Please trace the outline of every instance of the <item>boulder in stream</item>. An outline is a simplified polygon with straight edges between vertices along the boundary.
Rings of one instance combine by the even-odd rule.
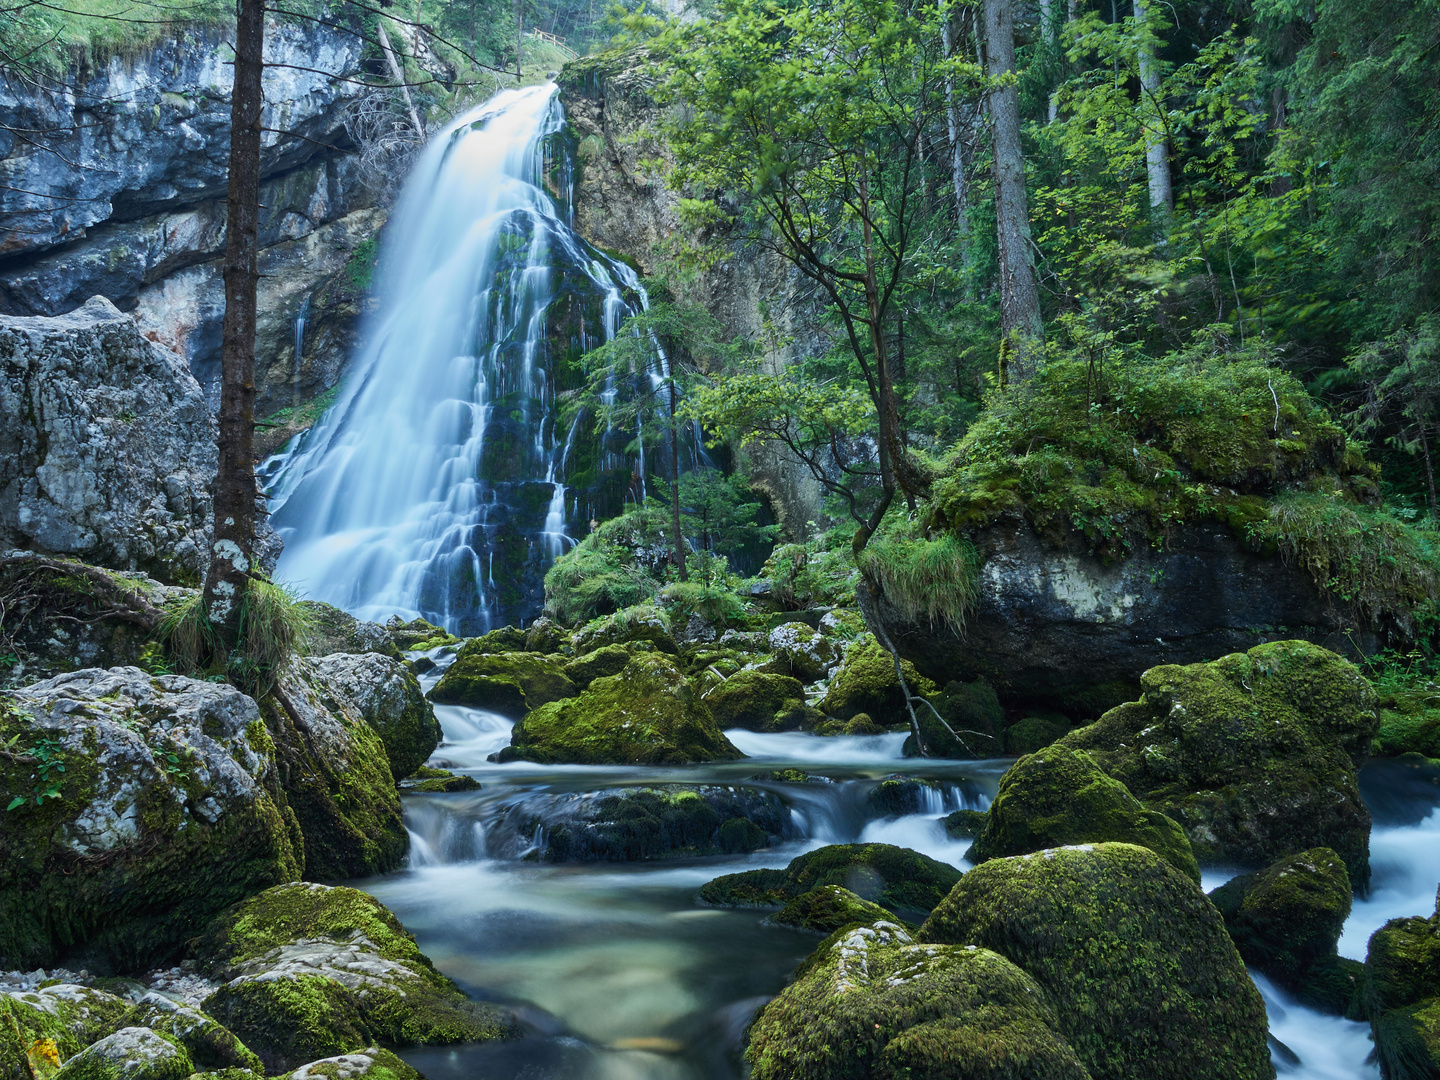
[[[1267,866],[1280,857],[1322,846],[1332,848],[1344,861],[1353,887],[1368,887],[1370,816],[1358,790],[1357,771],[1367,758],[1378,724],[1375,692],[1351,662],[1305,640],[1269,643],[1209,663],[1151,668],[1142,676],[1142,699],[1113,708],[1094,724],[1071,732],[1060,744],[1087,752],[1149,808],[1180,822],[1201,865]]]
[[[1127,844],[1109,843],[1053,849],[986,862],[963,876],[918,932],[918,941],[995,950],[1030,975],[1054,1005],[1061,1031],[1091,1075],[1123,1080],[1271,1080],[1275,1074],[1267,1044],[1267,1020],[1263,1002],[1226,933],[1223,921],[1196,883],[1149,849]]]
[[[934,703],[936,710],[949,727],[948,731],[927,708],[919,707],[914,711],[927,756],[960,759],[978,759],[998,757],[1004,753],[1004,713],[994,689],[982,678],[971,682],[949,681]],[[905,740],[901,751],[905,757],[920,756],[913,734]]]
[[[850,645],[818,708],[827,715],[840,720],[848,720],[861,713],[866,713],[882,726],[908,722],[908,715],[892,655],[868,636]],[[902,661],[902,669],[910,692],[933,698],[938,694],[939,687],[918,673],[908,661]]]
[[[742,669],[704,693],[704,698],[721,730],[738,728],[765,733],[804,729],[823,717],[806,704],[803,685],[797,678]]]
[[[1429,917],[1409,917],[1390,920],[1370,938],[1365,967],[1364,1005],[1371,1023],[1381,1071],[1386,1080],[1429,1080],[1440,1075],[1440,892],[1437,892],[1437,911]]]
[[[565,673],[566,657],[514,651],[502,653],[482,652],[471,642],[462,646],[457,657],[430,692],[430,699],[438,704],[457,705],[488,710],[516,720],[542,705],[576,696],[578,689]]]
[[[342,653],[315,658],[312,662],[318,674],[347,697],[367,723],[380,737],[394,777],[410,776],[432,755],[443,737],[443,732],[417,679],[403,663],[374,652]]]
[[[783,659],[793,677],[807,684],[823,680],[840,659],[840,651],[830,639],[805,623],[792,620],[770,631],[767,642],[774,655]]]
[[[297,882],[268,890],[217,916],[193,946],[202,973],[225,982],[204,1002],[204,1012],[229,1028],[260,1056],[268,1073],[282,1072],[324,1057],[365,1051],[377,1043],[390,1047],[482,1041],[514,1034],[514,1020],[501,1008],[469,1000],[449,979],[439,973],[392,914],[374,898],[353,889]]]
[[[855,926],[893,919],[893,915],[885,909],[838,885],[824,885],[809,890],[793,898],[778,912],[769,918],[770,923],[827,935]]]

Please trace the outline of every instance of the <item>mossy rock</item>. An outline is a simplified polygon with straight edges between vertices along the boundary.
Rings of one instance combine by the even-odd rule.
[[[753,669],[736,673],[705,694],[704,699],[721,731],[736,728],[765,733],[802,729],[808,716],[803,687],[799,680],[788,676],[762,673]]]
[[[214,920],[193,946],[204,974],[225,983],[204,1002],[204,1011],[235,1033],[264,1063],[268,1073],[284,1071],[316,1059],[362,1050],[377,1042],[391,1046],[479,1041],[511,1035],[514,1022],[500,1009],[468,1000],[449,979],[437,972],[391,912],[375,899],[354,889],[298,883],[274,888],[236,906]]]
[[[501,654],[468,652],[468,643],[429,693],[430,699],[437,704],[458,705],[488,710],[515,719],[548,703],[574,697],[580,690],[564,673],[565,658],[535,653],[511,652]]]
[[[1356,771],[1365,760],[1378,725],[1374,691],[1352,663],[1307,641],[1285,641],[1267,644],[1208,663],[1154,667],[1142,675],[1142,699],[1114,708],[1093,725],[1071,731],[1063,745],[1090,752],[1102,769],[1126,785],[1139,800],[1181,823],[1201,865],[1266,866],[1286,855],[1322,846],[1332,848],[1345,863],[1352,885],[1362,891],[1368,886],[1370,817],[1358,790]]]
[[[530,819],[522,819],[518,827],[523,836],[540,829],[545,840],[538,858],[552,862],[595,860],[633,861],[706,855],[747,853],[768,846],[772,838],[778,840],[789,832],[789,811],[777,795],[762,790],[713,785],[695,787],[670,785],[586,793],[557,802],[547,812]]]
[[[70,983],[54,982],[32,991],[16,991],[11,993],[11,999],[33,1007],[58,1019],[81,1046],[88,1045],[126,1026],[151,1026],[131,1019],[132,1003],[126,998],[97,987]]]
[[[615,675],[622,671],[629,661],[631,653],[624,646],[616,644],[603,646],[571,661],[563,666],[563,673],[580,690],[587,688],[594,679]]]
[[[52,1069],[62,1061],[78,1053],[84,1044],[60,1016],[23,1000],[21,995],[0,994],[0,1080],[35,1080],[30,1062],[32,1055],[40,1057],[42,1068]]]
[[[946,816],[943,821],[947,836],[952,839],[976,839],[989,821],[988,812],[965,809],[960,809]]]
[[[610,644],[648,643],[660,651],[673,655],[678,653],[679,649],[671,633],[668,619],[662,611],[652,605],[636,605],[588,623],[574,635],[576,653],[589,652]]]
[[[1234,878],[1209,894],[1245,962],[1269,975],[1288,988],[1296,988],[1314,965],[1336,957],[1336,945],[1351,910],[1352,896],[1348,874],[1342,860],[1329,848],[1317,848],[1281,859],[1263,871]]]
[[[54,1075],[55,1080],[184,1080],[195,1071],[187,1051],[176,1039],[142,1027],[126,1027],[94,1043],[67,1060]]]
[[[285,1074],[276,1080],[423,1080],[421,1074],[388,1050],[372,1046],[363,1050],[310,1062],[291,1073]],[[192,1080],[247,1080],[243,1077],[229,1077],[202,1074]]]
[[[809,890],[790,900],[781,911],[770,917],[771,923],[814,932],[827,936],[848,927],[893,919],[893,915],[885,909],[840,886],[826,885]]]
[[[1342,1016],[1353,1021],[1364,1021],[1367,1017],[1364,1001],[1365,967],[1361,962],[1337,955],[1320,959],[1307,969],[1294,987],[1294,995],[1301,1004],[1326,1014]]]
[[[1374,1022],[1375,1052],[1385,1080],[1431,1080],[1440,1075],[1440,997],[1433,997],[1406,1007],[1387,1011]]]
[[[451,635],[444,629],[418,617],[410,622],[403,622],[395,615],[385,625],[395,645],[402,651],[410,651],[420,647],[432,647],[439,644],[456,644],[460,640]]]
[[[502,760],[525,759],[545,763],[614,764],[673,764],[702,761],[739,759],[742,755],[716,726],[710,711],[670,658],[659,652],[635,654],[619,674],[595,679],[579,697],[549,703],[529,713],[513,728],[511,745],[500,756]]]
[[[321,657],[310,662],[332,687],[345,694],[380,739],[395,777],[407,776],[415,771],[433,754],[443,737],[443,731],[415,675],[401,662],[372,654],[350,655],[342,654]]]
[[[916,708],[916,718],[925,747],[925,756],[966,760],[998,757],[1004,753],[1004,714],[994,689],[982,678],[969,683],[953,680],[944,687],[935,708],[951,730],[947,730],[927,708]],[[905,757],[920,756],[912,734],[904,743],[902,752]]]
[[[1110,843],[1048,850],[1036,854],[992,860],[967,873],[920,929],[919,940],[946,945],[971,945],[1001,953],[1033,977],[1054,1004],[1062,1031],[1091,1075],[1124,1080],[1268,1080],[1273,1077],[1264,1004],[1225,931],[1223,920],[1196,883],[1149,849],[1127,844]]]
[[[534,621],[525,631],[524,651],[548,654],[560,652],[571,644],[571,632],[550,618],[542,616]]]
[[[309,615],[311,626],[310,653],[321,656],[339,653],[361,654],[368,652],[377,652],[398,661],[403,659],[403,654],[389,631],[379,624],[361,621],[343,610],[319,601],[301,601],[300,606]]]
[[[835,782],[828,777],[813,774],[794,768],[785,768],[758,775],[754,779],[785,783],[802,783],[809,784],[822,783],[827,784]]]
[[[701,900],[719,906],[782,906],[803,893],[823,885],[840,885],[853,893],[892,912],[924,913],[935,907],[960,878],[959,870],[912,850],[889,844],[829,845],[796,857],[784,870],[762,869],[721,876],[707,883],[700,891]]]
[[[258,1073],[263,1071],[262,1061],[231,1032],[212,1018],[193,1008],[175,1002],[159,994],[149,993],[125,1017],[125,1026],[147,1028],[174,1040],[184,1047],[197,1070],[248,1069]]]
[[[1440,758],[1440,686],[1433,682],[1420,683],[1417,679],[1415,684],[1399,691],[1388,693],[1380,699],[1380,726],[1372,747],[1374,755],[1390,757],[1413,753],[1432,759]]]
[[[768,636],[768,645],[776,657],[782,658],[788,669],[788,673],[803,683],[812,683],[825,678],[829,671],[840,659],[840,651],[830,639],[805,623],[792,620],[771,630]]]
[[[1062,746],[1050,746],[1022,758],[1002,777],[996,797],[986,815],[986,824],[966,857],[976,866],[989,860],[1075,844],[1114,841],[1136,844],[1154,851],[1182,873],[1199,883],[1200,871],[1186,835],[1177,823],[1163,814],[1146,808],[1120,783],[1104,773],[1088,754]]]
[[[1005,730],[1004,739],[1006,753],[1015,756],[1030,754],[1052,744],[1070,732],[1071,727],[1068,721],[1058,714],[1048,713],[1024,717]]]
[[[1089,1080],[1089,1075],[1064,1037],[1057,1016],[1034,979],[993,951],[917,944],[903,928],[890,921],[880,920],[835,935],[821,946],[800,977],[761,1010],[749,1029],[745,1056],[755,1080],[848,1080],[865,1077],[942,1077],[948,1080]]]
[[[453,773],[444,769],[422,766],[400,783],[401,792],[426,793],[450,793],[480,790],[482,785],[471,776]]]
[[[1408,917],[1389,920],[1370,938],[1366,960],[1365,1006],[1372,1023],[1388,1010],[1409,1007],[1425,1000],[1440,997],[1440,892],[1437,892],[1437,911],[1429,917]]]
[[[829,689],[819,705],[820,711],[835,719],[848,720],[860,713],[866,713],[882,725],[908,723],[909,716],[892,655],[871,637],[859,640],[847,650],[843,661],[831,681]],[[920,675],[909,661],[902,661],[901,667],[911,692],[934,699],[939,688],[930,680]]]
[[[817,714],[822,720],[813,728],[813,734],[820,736],[872,736],[884,734],[891,729],[882,726],[866,713],[859,713],[847,720],[823,719],[823,714]]]
[[[931,781],[903,775],[893,775],[885,778],[866,795],[866,807],[871,814],[882,817],[897,817],[918,814],[925,810],[930,800],[927,796],[932,793],[939,794],[939,785]]]

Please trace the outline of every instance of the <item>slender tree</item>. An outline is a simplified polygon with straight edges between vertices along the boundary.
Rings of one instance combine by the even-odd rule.
[[[214,492],[214,523],[212,555],[203,598],[206,613],[224,648],[232,647],[239,638],[241,611],[252,568],[257,518],[257,496],[253,460],[255,384],[254,369],[257,311],[259,187],[263,97],[262,85],[265,0],[237,0],[225,254],[223,268],[225,308],[222,326],[222,381],[219,417],[219,460]]]
[[[984,13],[987,74],[994,80],[989,96],[993,133],[1001,319],[1005,376],[1012,382],[1025,381],[1035,372],[1035,344],[1044,338],[1038,291],[1032,260],[1023,150],[1021,146],[1018,91],[1014,80],[1015,62],[1013,0],[984,0]]]
[[[1155,49],[1155,40],[1147,24],[1146,6],[1143,0],[1134,0],[1134,15],[1138,67],[1142,92],[1141,114],[1144,119],[1147,173],[1150,206],[1157,213],[1168,217],[1174,208],[1167,133],[1164,121],[1164,112],[1161,94],[1161,72]]]

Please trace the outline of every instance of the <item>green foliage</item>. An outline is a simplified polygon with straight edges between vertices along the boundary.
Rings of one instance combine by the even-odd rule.
[[[16,732],[0,746],[0,752],[13,761],[34,766],[32,791],[22,794],[13,794],[6,807],[7,812],[17,810],[32,802],[37,807],[42,805],[45,799],[61,799],[60,787],[66,767],[60,751],[61,744],[59,739],[47,736],[35,736],[27,747],[18,748],[23,732]],[[15,719],[13,712],[14,707],[9,701],[2,703],[9,719]]]
[[[771,582],[774,597],[788,609],[799,610],[810,607],[853,604],[857,572],[849,554],[849,537],[844,533],[828,533],[815,540],[782,545],[774,549],[762,572],[762,576]]]
[[[315,617],[292,587],[256,577],[249,582],[241,601],[237,646],[221,657],[222,646],[204,608],[202,592],[194,592],[169,605],[157,630],[157,638],[165,645],[171,664],[182,673],[218,673],[252,696],[263,696],[293,659],[308,652],[315,630]]]
[[[910,623],[924,618],[931,626],[944,625],[956,631],[963,631],[966,614],[971,610],[978,596],[979,555],[967,537],[946,531],[933,539],[907,534],[916,532],[912,522],[899,527],[879,532],[859,555],[859,567],[869,581],[878,585],[886,600]]]
[[[661,565],[667,556],[663,514],[649,503],[600,525],[571,550],[560,556],[545,574],[546,611],[565,624],[578,624],[652,599],[660,591],[662,572]]]
[[[345,266],[344,271],[351,285],[358,290],[367,291],[371,288],[377,270],[380,251],[379,236],[371,236],[356,246]]]

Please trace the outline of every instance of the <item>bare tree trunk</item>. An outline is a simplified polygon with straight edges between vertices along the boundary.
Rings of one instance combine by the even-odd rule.
[[[1432,522],[1440,523],[1440,501],[1437,501],[1437,492],[1429,442],[1425,423],[1422,420],[1419,424],[1419,435],[1424,459],[1431,516]]]
[[[263,87],[264,0],[238,0],[228,186],[226,238],[223,279],[226,300],[222,328],[222,378],[212,554],[203,597],[206,615],[227,648],[238,640],[242,602],[249,583],[255,539],[257,504],[253,456],[254,410],[254,361],[257,315],[259,190]]]
[[[377,20],[378,39],[391,74],[402,94],[414,129],[419,137],[423,140],[425,136],[425,130],[414,104],[402,69],[391,46],[382,18]]]
[[[515,0],[515,14],[517,26],[517,49],[516,66],[517,82],[522,80],[521,63],[521,54],[523,35],[523,0]]]
[[[685,549],[686,541],[683,535],[681,525],[679,447],[680,429],[676,426],[677,396],[673,363],[666,357],[669,380],[669,409],[670,419],[672,479],[671,488],[671,505],[673,540],[672,554],[679,580],[683,582],[688,581],[688,573]]]
[[[1137,56],[1142,92],[1140,104],[1146,130],[1146,155],[1149,198],[1152,209],[1167,215],[1174,209],[1167,137],[1163,117],[1160,74],[1151,39],[1145,32],[1146,12],[1143,0],[1134,0],[1134,16],[1139,39],[1137,43]]]
[[[951,154],[951,169],[957,209],[957,235],[959,239],[962,269],[969,271],[972,261],[965,167],[959,110],[956,102],[953,76],[947,74],[944,87],[949,141]],[[953,17],[946,17],[943,23],[943,48],[947,59],[954,56],[959,46],[952,22]]]
[[[1058,55],[1058,37],[1053,6],[1056,0],[1040,0],[1040,30],[1046,49],[1053,55]],[[1048,97],[1047,114],[1047,123],[1054,123],[1058,116],[1058,102],[1057,93],[1053,88]]]
[[[1020,135],[1018,92],[1013,80],[990,91],[989,102],[994,132],[994,158],[1002,330],[1005,340],[1005,373],[1008,380],[1021,383],[1034,374],[1036,343],[1044,339],[1037,284],[1032,264],[1023,153]],[[1012,74],[1015,66],[1013,0],[985,0],[984,7],[987,74],[994,80]]]

